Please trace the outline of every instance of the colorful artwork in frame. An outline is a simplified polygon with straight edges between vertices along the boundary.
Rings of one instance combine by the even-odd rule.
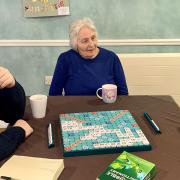
[[[70,15],[69,4],[69,0],[23,0],[23,4],[24,14],[25,17],[35,17],[52,16],[59,16]]]

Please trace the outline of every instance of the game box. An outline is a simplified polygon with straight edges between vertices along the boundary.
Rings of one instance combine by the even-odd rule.
[[[139,157],[125,151],[121,154],[121,155],[116,158],[107,168],[105,171],[100,174],[97,178],[97,180],[150,180],[154,177],[156,172],[156,168],[155,164],[152,163]]]

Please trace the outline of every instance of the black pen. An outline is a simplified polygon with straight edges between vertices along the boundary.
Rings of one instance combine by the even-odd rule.
[[[144,116],[148,121],[153,128],[156,132],[161,133],[160,129],[159,128],[153,120],[148,114],[147,112],[144,112]]]
[[[11,177],[4,176],[0,176],[0,179],[5,180],[11,180]]]
[[[55,146],[53,133],[52,126],[52,125],[50,122],[48,125],[48,147],[50,148]]]
[[[17,180],[11,177],[5,176],[0,176],[0,179],[5,180]]]

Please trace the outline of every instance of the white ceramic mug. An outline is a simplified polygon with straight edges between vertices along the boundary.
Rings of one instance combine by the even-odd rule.
[[[29,97],[31,106],[32,114],[34,118],[44,118],[46,114],[47,98],[47,96],[46,95],[38,94],[37,95],[33,95]]]
[[[114,103],[116,101],[117,97],[117,86],[113,84],[105,84],[101,87],[103,88],[98,88],[96,92],[96,94],[99,99],[104,99],[102,100],[106,103]],[[98,94],[101,89],[102,91],[102,96],[101,96]]]

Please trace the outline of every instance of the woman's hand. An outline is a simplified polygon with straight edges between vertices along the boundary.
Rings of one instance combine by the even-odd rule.
[[[5,68],[0,66],[0,89],[2,89],[6,87],[6,88],[10,88],[14,86],[15,84],[15,80],[13,76],[9,71],[9,70]]]
[[[20,127],[25,130],[25,136],[26,138],[32,134],[33,133],[33,129],[32,128],[25,120],[21,119],[17,120],[17,122],[12,126]]]

